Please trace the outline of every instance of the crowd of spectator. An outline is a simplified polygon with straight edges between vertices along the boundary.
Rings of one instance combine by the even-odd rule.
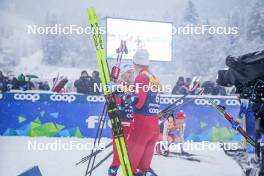
[[[184,79],[184,77],[180,76],[177,81],[174,87],[173,86],[172,94],[177,95],[183,95],[187,93],[188,93],[191,95],[195,94],[195,91],[191,91],[190,93],[191,88],[190,86],[192,82],[192,79],[188,77]],[[226,89],[223,87],[216,84],[215,82],[211,81],[206,81],[202,83],[199,83],[198,88],[203,88],[204,90],[204,94],[207,95],[219,95],[226,96],[227,94]],[[196,84],[195,82],[194,85]]]
[[[81,72],[81,75],[79,79],[74,82],[74,85],[77,91],[77,93],[88,94],[92,94],[96,95],[100,94],[99,89],[98,89],[100,85],[101,81],[99,76],[99,72],[97,71],[93,71],[92,76],[89,75],[87,71],[86,72],[85,70]]]
[[[24,90],[22,91],[31,90],[50,90],[50,88],[47,81],[32,81],[33,78],[38,78],[37,76],[33,75],[25,75],[22,73],[16,77],[13,74],[9,73],[6,75],[5,76],[1,70],[0,73],[0,92],[4,92],[12,90]]]
[[[39,81],[38,76],[32,74],[28,75],[22,73],[17,76],[15,76],[10,72],[9,72],[5,74],[1,71],[0,72],[0,92],[5,92],[13,90],[20,90],[24,91],[31,90],[35,90],[50,91],[60,93],[71,92],[75,92],[83,94],[91,94],[96,95],[100,94],[99,90],[101,80],[100,82],[99,72],[97,71],[93,71],[91,77],[86,70],[85,72],[85,70],[81,72],[81,76],[78,80],[74,81],[72,87],[67,77],[61,76],[58,75],[57,77],[52,79],[50,83],[47,81]],[[97,86],[94,85],[96,84]]]
[[[98,71],[93,71],[91,75],[85,70],[83,70],[80,76],[77,80],[69,82],[66,77],[62,77],[53,78],[49,85],[48,81],[38,81],[38,76],[34,75],[26,75],[22,73],[16,77],[12,74],[8,72],[5,76],[1,70],[0,73],[0,92],[3,92],[13,90],[24,90],[22,91],[31,90],[37,90],[50,91],[59,93],[72,92],[76,92],[82,94],[97,95],[101,94],[100,89],[100,85],[101,81]],[[235,89],[228,93],[224,87],[218,85],[212,81],[206,81],[199,84],[199,88],[204,88],[204,94],[209,95],[224,95],[222,96],[234,94]],[[190,87],[192,80],[190,77],[185,78],[180,76],[177,81],[173,88],[171,93],[175,95],[183,95],[187,93],[191,95],[195,94],[195,92],[189,92],[191,88]]]

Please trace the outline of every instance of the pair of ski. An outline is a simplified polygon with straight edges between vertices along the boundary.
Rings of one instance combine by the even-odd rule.
[[[111,78],[108,65],[102,37],[100,33],[100,26],[99,21],[94,8],[87,9],[89,22],[92,30],[92,39],[96,50],[96,54],[99,70],[101,80],[104,94],[106,100],[106,104],[104,105],[103,116],[101,120],[102,122],[102,126],[98,126],[96,139],[99,138],[96,142],[95,140],[94,143],[100,142],[102,132],[101,127],[102,129],[105,122],[106,115],[104,115],[107,110],[112,127],[113,136],[116,146],[120,163],[122,170],[124,176],[133,176],[131,165],[129,159],[125,138],[123,132],[119,115],[119,111],[116,102],[114,93],[107,89],[107,85],[111,83]],[[90,158],[93,158],[92,164],[92,168],[89,170],[88,166],[86,171],[85,176],[92,173],[95,160],[95,155],[92,153],[97,153],[93,149],[91,153],[92,157],[88,157],[89,161],[88,165],[91,162]]]
[[[232,124],[236,124],[236,122],[234,118],[233,119],[232,115],[227,112],[226,112],[224,107],[216,104],[212,99],[208,98],[207,98],[214,108],[227,120],[228,120],[228,122]],[[237,125],[234,129],[240,133],[246,140],[246,141],[254,147],[258,146],[257,145],[256,141],[252,139],[250,135],[239,125]]]
[[[102,165],[102,161],[101,161],[94,166],[95,160],[98,153],[102,152],[102,150],[92,150],[90,154],[82,158],[79,162],[75,164],[76,166],[80,164],[82,164],[88,161],[86,172],[86,175],[91,175],[92,171],[94,171],[101,163]],[[120,46],[116,51],[118,55],[117,57],[117,61],[116,65],[112,68],[111,76],[112,80],[117,81],[117,80],[119,76],[121,60],[122,60],[123,53],[127,53],[126,41],[121,40]],[[107,108],[106,104],[105,104],[101,115],[99,120],[99,124],[97,129],[95,138],[94,143],[94,147],[97,143],[99,146],[101,138],[106,119]],[[110,147],[111,145],[112,147],[112,142],[111,142],[105,146],[105,149]],[[112,155],[110,154],[111,155],[108,154],[103,161],[104,161]]]
[[[201,162],[201,160],[195,157],[199,155],[189,153],[187,152],[168,152],[163,154],[162,155],[162,156],[167,157],[175,157],[180,159],[189,160],[187,161]]]

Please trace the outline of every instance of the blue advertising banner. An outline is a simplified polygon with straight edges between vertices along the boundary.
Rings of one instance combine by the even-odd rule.
[[[0,94],[0,135],[9,136],[37,136],[60,137],[94,137],[98,126],[99,118],[101,115],[104,103],[104,96],[97,96],[73,94],[57,94],[34,92],[13,92]],[[240,140],[241,138],[231,127],[229,123],[213,108],[205,97],[206,96],[188,96],[178,104],[189,102],[183,106],[177,106],[176,111],[184,111],[187,116],[186,128],[185,133],[185,138],[189,140],[198,141],[208,140],[209,141],[219,141]],[[226,97],[213,96],[209,97],[219,104],[226,106],[227,111],[236,118],[239,110],[239,101],[234,97]],[[177,100],[181,96],[164,95],[160,95],[161,109]],[[104,128],[103,135],[105,137],[111,137],[111,131],[109,119],[107,117],[107,122]]]

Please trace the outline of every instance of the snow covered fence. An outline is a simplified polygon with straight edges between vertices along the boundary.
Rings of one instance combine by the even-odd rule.
[[[0,135],[7,136],[37,136],[60,137],[94,137],[98,126],[98,120],[101,115],[104,102],[104,96],[98,96],[74,94],[56,94],[30,91],[32,92],[13,92],[0,94]],[[187,117],[185,136],[186,140],[201,141],[235,141],[240,140],[240,136],[235,131],[231,129],[230,124],[222,117],[218,113],[215,109],[211,107],[209,101],[203,96],[189,96],[179,103],[189,102],[186,105],[177,107],[177,111],[182,110],[186,113]],[[217,103],[226,106],[228,112],[230,113],[235,117],[237,116],[239,109],[239,103],[236,97],[228,96],[209,96]],[[161,103],[161,107],[163,108],[177,100],[181,96],[169,95],[160,95],[159,100]],[[103,135],[105,137],[111,137],[110,121],[107,121]]]

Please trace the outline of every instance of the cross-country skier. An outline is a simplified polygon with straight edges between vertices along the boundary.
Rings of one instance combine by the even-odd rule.
[[[159,135],[159,126],[158,122],[159,118],[157,114],[159,111],[159,107],[158,86],[160,83],[158,79],[150,72],[149,67],[149,54],[147,50],[143,49],[138,49],[133,57],[133,61],[135,72],[137,75],[135,79],[135,95],[138,101],[134,102],[133,115],[134,120],[130,134],[129,134],[127,143],[129,156],[133,173],[136,175],[147,175],[152,176],[156,175],[150,167],[154,152],[155,144],[157,142]]]
[[[167,119],[167,120],[162,123],[161,124],[161,128],[160,141],[164,142],[169,145],[167,147],[172,143],[180,143],[181,151],[184,154],[182,143],[184,142],[184,134],[186,123],[186,116],[184,112],[182,111],[180,111],[176,113],[176,118],[174,118],[174,116],[173,112],[171,112]],[[162,153],[160,147],[164,145],[157,145],[157,151],[160,155]],[[167,155],[169,154],[168,147],[167,149],[163,154],[163,155]]]
[[[123,130],[125,138],[128,136],[130,130],[132,117],[133,108],[132,108],[131,104],[128,104],[125,98],[128,94],[130,94],[128,86],[130,86],[134,81],[134,70],[132,65],[130,64],[126,64],[121,67],[121,73],[120,78],[118,81],[119,86],[119,90],[116,91],[116,101],[119,107],[120,116]],[[108,170],[108,175],[110,176],[114,176],[116,175],[120,165],[119,159],[115,143],[113,140],[113,160]]]

